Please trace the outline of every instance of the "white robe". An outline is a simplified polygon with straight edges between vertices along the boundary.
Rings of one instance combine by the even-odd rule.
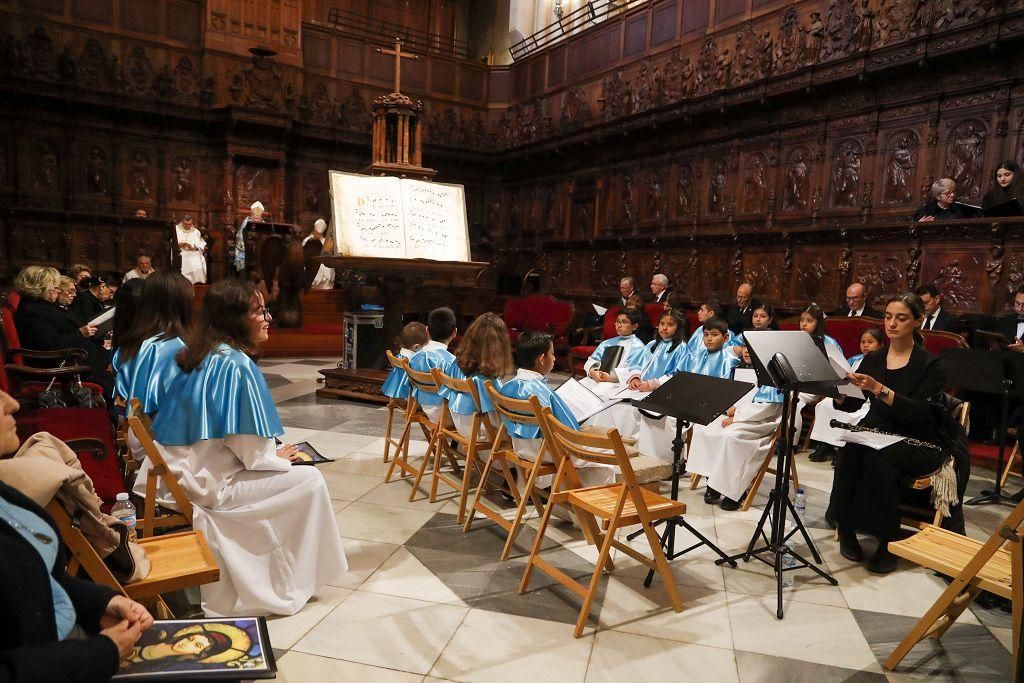
[[[207,282],[207,265],[205,256],[202,250],[208,246],[197,227],[186,231],[180,222],[176,227],[176,235],[178,244],[190,244],[199,251],[181,249],[181,273],[193,284],[201,284]]]
[[[333,289],[335,278],[335,270],[322,264],[321,263],[311,285],[311,289]],[[318,237],[314,234],[310,234],[305,237],[302,242],[303,246],[312,239],[318,239],[322,246],[325,241],[323,237]]]
[[[348,569],[327,486],[320,472],[311,466],[294,466],[276,455],[275,440],[252,435],[229,435],[223,439],[201,440],[189,446],[159,446],[168,466],[191,499],[194,510],[194,528],[204,534],[220,569],[220,581],[201,587],[202,605],[207,616],[292,615],[299,611],[317,591]]]
[[[688,455],[686,471],[707,476],[707,486],[736,501],[740,500],[766,456],[781,415],[783,403],[752,403],[748,395],[737,404],[733,422],[727,427],[721,426],[725,416],[718,417],[707,426],[695,425]],[[800,433],[801,419],[797,416],[796,434]]]

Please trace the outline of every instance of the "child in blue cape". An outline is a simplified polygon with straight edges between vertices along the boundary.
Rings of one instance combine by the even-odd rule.
[[[426,326],[419,322],[410,322],[403,327],[400,337],[401,348],[399,352],[399,356],[408,360],[428,342],[428,335]],[[410,389],[408,376],[402,369],[393,367],[390,371],[382,387],[382,393],[389,398],[407,399],[410,394]]]
[[[447,307],[441,307],[431,311],[428,316],[427,327],[429,340],[410,360],[410,368],[422,372],[428,372],[434,368],[438,368],[449,375],[455,356],[448,350],[448,346],[457,334],[457,321],[454,311]],[[440,415],[442,398],[439,394],[429,393],[415,390],[415,397],[430,420],[436,421]]]

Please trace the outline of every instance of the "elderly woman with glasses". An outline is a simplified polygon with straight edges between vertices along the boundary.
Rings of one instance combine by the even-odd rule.
[[[921,222],[930,222],[938,220],[950,220],[970,217],[956,201],[956,186],[953,180],[948,178],[942,178],[934,182],[931,187],[931,199],[915,212],[914,220]]]
[[[207,616],[290,615],[298,612],[315,593],[348,568],[326,483],[315,467],[292,466],[296,446],[278,447],[274,440],[284,432],[263,374],[249,356],[267,338],[270,319],[262,297],[252,283],[230,278],[213,284],[203,300],[198,325],[186,336],[185,347],[176,358],[181,371],[163,395],[154,423],[155,438],[165,461],[190,498],[194,508],[194,527],[203,532],[221,569],[220,581],[201,587],[203,608]]]
[[[112,397],[113,377],[108,370],[110,358],[96,334],[96,328],[82,321],[70,310],[61,307],[59,303],[62,295],[60,274],[54,267],[28,266],[16,275],[13,288],[22,296],[14,315],[14,320],[21,346],[28,349],[47,351],[71,348],[79,348],[87,352],[86,364],[93,371],[88,379],[102,387],[106,398]],[[71,300],[70,295],[64,295],[64,300]]]

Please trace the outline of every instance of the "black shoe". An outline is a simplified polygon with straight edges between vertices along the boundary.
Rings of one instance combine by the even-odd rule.
[[[839,528],[839,537],[840,551],[842,556],[847,559],[854,562],[860,562],[864,558],[862,549],[854,531]]]
[[[873,573],[880,574],[885,574],[893,571],[897,568],[899,561],[899,557],[888,551],[887,543],[880,541],[877,549],[868,566],[868,570]]]
[[[831,459],[834,449],[831,445],[824,443],[819,443],[813,452],[809,456],[809,461],[814,462],[825,462]]]
[[[739,502],[727,497],[723,498],[720,506],[722,510],[729,511],[733,511],[738,510],[740,506],[740,502]]]
[[[708,487],[704,496],[704,502],[707,504],[713,504],[721,498],[721,494],[713,489]]]

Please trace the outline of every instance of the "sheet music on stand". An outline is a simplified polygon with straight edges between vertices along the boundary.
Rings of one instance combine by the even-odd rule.
[[[573,378],[569,378],[555,389],[555,393],[563,400],[577,421],[581,423],[622,400],[618,398],[611,399],[594,392],[583,383]],[[614,388],[619,385],[601,383]]]

